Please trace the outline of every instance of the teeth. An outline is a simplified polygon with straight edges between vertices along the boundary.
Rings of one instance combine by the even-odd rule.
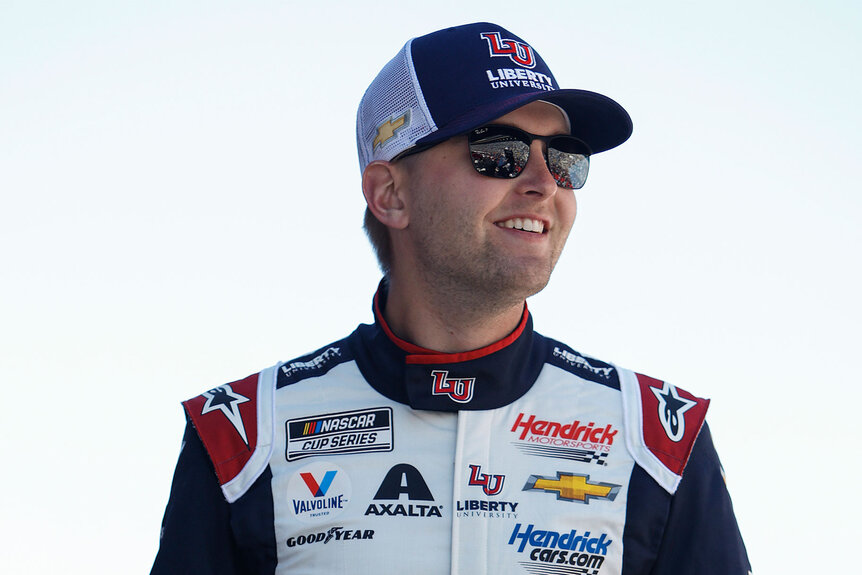
[[[510,229],[515,229],[537,233],[543,233],[544,229],[544,223],[539,220],[517,218],[513,218],[505,221],[496,223],[498,226]]]

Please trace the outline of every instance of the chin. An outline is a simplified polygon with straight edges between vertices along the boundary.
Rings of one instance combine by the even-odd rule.
[[[522,271],[519,273],[511,270],[506,276],[509,281],[501,281],[499,286],[498,293],[505,293],[509,294],[507,299],[518,300],[523,300],[539,292],[545,288],[549,282],[550,274],[546,271],[543,273]]]

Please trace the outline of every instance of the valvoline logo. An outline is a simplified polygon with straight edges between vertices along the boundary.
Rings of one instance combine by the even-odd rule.
[[[490,32],[486,33],[481,33],[480,37],[488,41],[490,57],[508,57],[513,63],[526,68],[534,68],[536,64],[535,54],[531,46],[523,42],[511,39],[503,39],[499,32]]]
[[[319,483],[312,473],[309,472],[299,473],[311,493],[315,497],[321,497],[325,496],[337,472],[336,470],[330,470],[325,473],[321,482]]]
[[[305,522],[321,521],[333,518],[343,512],[351,498],[352,487],[349,477],[343,469],[331,463],[323,462],[314,462],[304,467],[292,476],[288,483],[287,490],[287,495],[290,502],[290,509],[296,519]]]

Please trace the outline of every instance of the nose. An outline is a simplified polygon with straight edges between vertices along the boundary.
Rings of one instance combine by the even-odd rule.
[[[519,184],[519,192],[526,195],[547,198],[553,197],[557,190],[557,184],[547,165],[545,143],[535,139],[531,144],[529,159],[523,171],[516,180]]]

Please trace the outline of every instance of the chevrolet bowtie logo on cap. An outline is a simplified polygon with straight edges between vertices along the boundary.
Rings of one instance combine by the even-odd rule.
[[[557,494],[557,499],[588,504],[593,499],[606,499],[613,502],[622,486],[608,483],[589,483],[589,475],[574,474],[561,472],[557,472],[557,478],[550,478],[537,475],[531,475],[522,491],[539,490]]]
[[[373,142],[373,148],[377,148],[396,135],[398,131],[409,125],[409,111],[404,113],[404,114],[397,118],[391,117],[385,122],[378,126],[376,135]]]

